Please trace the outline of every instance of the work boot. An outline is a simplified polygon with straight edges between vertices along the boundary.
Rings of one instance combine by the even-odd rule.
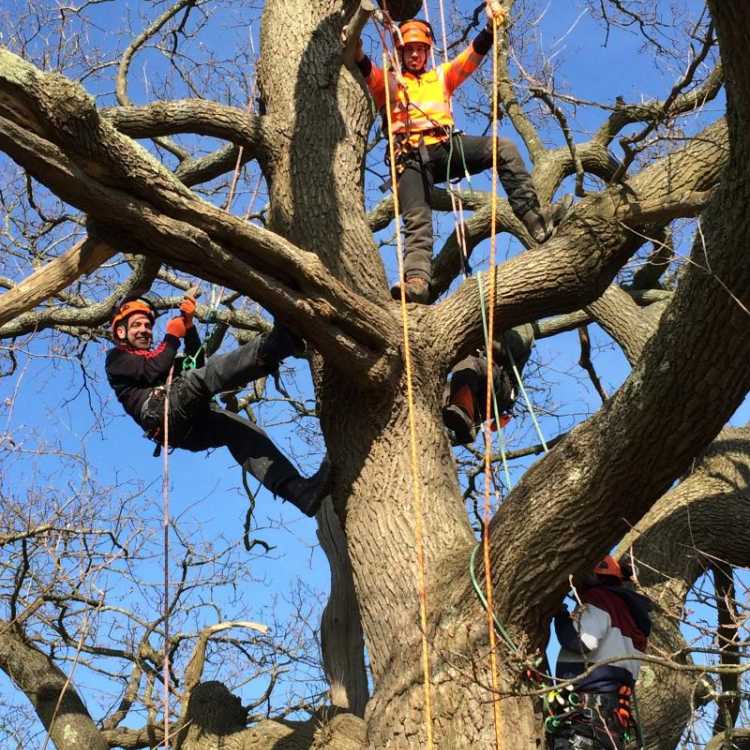
[[[306,343],[301,337],[282,324],[274,321],[274,326],[270,332],[266,335],[261,345],[260,353],[262,357],[269,361],[278,363],[290,356],[297,358],[301,358],[305,356],[306,350]]]
[[[473,419],[459,406],[454,404],[451,404],[443,408],[442,413],[443,422],[449,432],[450,440],[452,445],[470,445],[475,441],[477,432]]]
[[[278,490],[279,496],[293,504],[304,514],[309,517],[314,517],[319,509],[323,500],[330,492],[331,468],[329,459],[326,455],[317,472],[307,479],[299,475],[284,482]]]
[[[533,208],[525,212],[520,218],[529,233],[536,243],[542,244],[552,237],[566,216],[572,204],[572,196],[566,195],[559,203]]]
[[[406,278],[405,286],[406,290],[405,296],[408,303],[428,304],[430,295],[430,286],[428,281],[420,277],[411,276]],[[399,282],[391,287],[390,291],[391,295],[394,300],[400,300],[401,296],[401,283]]]

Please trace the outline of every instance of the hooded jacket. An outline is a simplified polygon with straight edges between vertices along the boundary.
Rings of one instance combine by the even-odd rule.
[[[557,663],[556,676],[562,679],[573,679],[601,661],[609,661],[596,667],[576,684],[578,690],[590,692],[614,692],[622,685],[633,686],[639,673],[640,659],[645,653],[651,629],[650,612],[652,605],[648,598],[623,586],[597,585],[584,591],[582,597],[583,604],[572,615],[565,611],[555,615],[555,629],[561,648]]]

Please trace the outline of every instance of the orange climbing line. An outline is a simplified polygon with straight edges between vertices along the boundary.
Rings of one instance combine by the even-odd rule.
[[[467,277],[468,259],[463,208],[463,202],[460,193],[455,193],[448,178],[448,191],[451,201],[451,207],[457,240],[463,257],[462,270],[464,281]],[[445,17],[444,0],[439,0],[439,12],[441,24],[441,34],[443,63],[447,64],[449,61],[447,39],[447,28]],[[428,0],[422,0],[426,18],[429,23]],[[452,113],[453,106],[451,97],[449,101]],[[450,164],[447,171],[450,179]],[[435,59],[433,54],[433,67],[435,67]],[[450,138],[454,137],[451,130]]]
[[[170,612],[169,597],[169,444],[169,403],[174,367],[173,365],[169,371],[166,382],[163,418],[163,478],[162,485],[163,517],[164,592],[164,603],[163,608],[164,630],[163,686],[164,738],[164,748],[169,748],[170,711],[169,688],[170,681],[169,658],[169,616]]]
[[[492,189],[490,251],[488,278],[490,283],[487,298],[488,315],[486,351],[487,357],[487,378],[484,434],[485,447],[484,458],[484,510],[482,540],[487,608],[486,607],[490,652],[490,662],[493,694],[492,698],[496,749],[500,750],[501,744],[499,694],[494,616],[494,603],[490,556],[489,528],[491,515],[490,490],[492,483],[492,434],[489,417],[492,412],[493,376],[494,306],[496,291],[495,266],[496,248],[497,192],[498,129],[497,112],[498,22],[493,16],[493,59],[492,140]]]
[[[403,265],[402,241],[399,220],[400,215],[399,206],[394,141],[391,136],[392,130],[391,94],[388,79],[388,61],[386,49],[383,53],[383,67],[386,84],[386,113],[390,168],[395,221],[398,267],[401,295],[400,301],[403,329],[404,353],[407,387],[408,416],[410,436],[410,449],[415,521],[415,543],[417,556],[419,604],[422,648],[423,684],[424,694],[424,718],[428,750],[433,748],[433,728],[429,645],[427,635],[427,603],[424,540],[422,524],[423,506],[418,462],[411,361],[409,337],[408,317],[406,305],[406,288]]]

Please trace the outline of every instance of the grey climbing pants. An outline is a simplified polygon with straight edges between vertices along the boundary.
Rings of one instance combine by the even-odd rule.
[[[405,229],[405,246],[404,269],[406,277],[419,277],[430,281],[433,244],[433,232],[430,199],[432,187],[436,184],[464,176],[464,165],[469,174],[476,174],[492,168],[492,137],[470,136],[455,133],[452,138],[452,149],[449,141],[411,152],[402,162],[404,167],[398,181],[398,196]],[[498,138],[498,175],[514,213],[520,217],[527,211],[540,206],[533,183],[517,148],[510,140]]]
[[[211,400],[219,393],[246,385],[250,381],[268,374],[287,352],[274,349],[275,340],[265,336],[256,339],[227,354],[209,357],[204,367],[190,370],[175,379],[170,390],[169,415],[169,445],[197,452],[226,445],[236,461],[274,494],[278,494],[280,487],[288,480],[299,476],[298,471],[278,449],[264,430],[247,419],[219,407]],[[165,389],[156,389],[144,405],[141,424],[149,434],[160,432],[163,416]]]

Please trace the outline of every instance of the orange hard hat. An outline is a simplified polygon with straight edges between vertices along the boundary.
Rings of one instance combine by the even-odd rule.
[[[420,43],[425,44],[431,47],[434,41],[434,34],[431,26],[427,21],[414,19],[404,22],[399,27],[400,34],[397,37],[397,46],[402,46],[411,43]]]
[[[623,580],[623,573],[620,564],[610,555],[606,555],[594,568],[594,573],[598,575],[611,576]]]
[[[127,299],[118,304],[112,317],[111,324],[112,333],[116,336],[116,328],[122,324],[126,324],[127,319],[132,315],[138,313],[145,314],[153,323],[156,317],[156,312],[152,304],[144,298],[139,297],[137,298]]]

